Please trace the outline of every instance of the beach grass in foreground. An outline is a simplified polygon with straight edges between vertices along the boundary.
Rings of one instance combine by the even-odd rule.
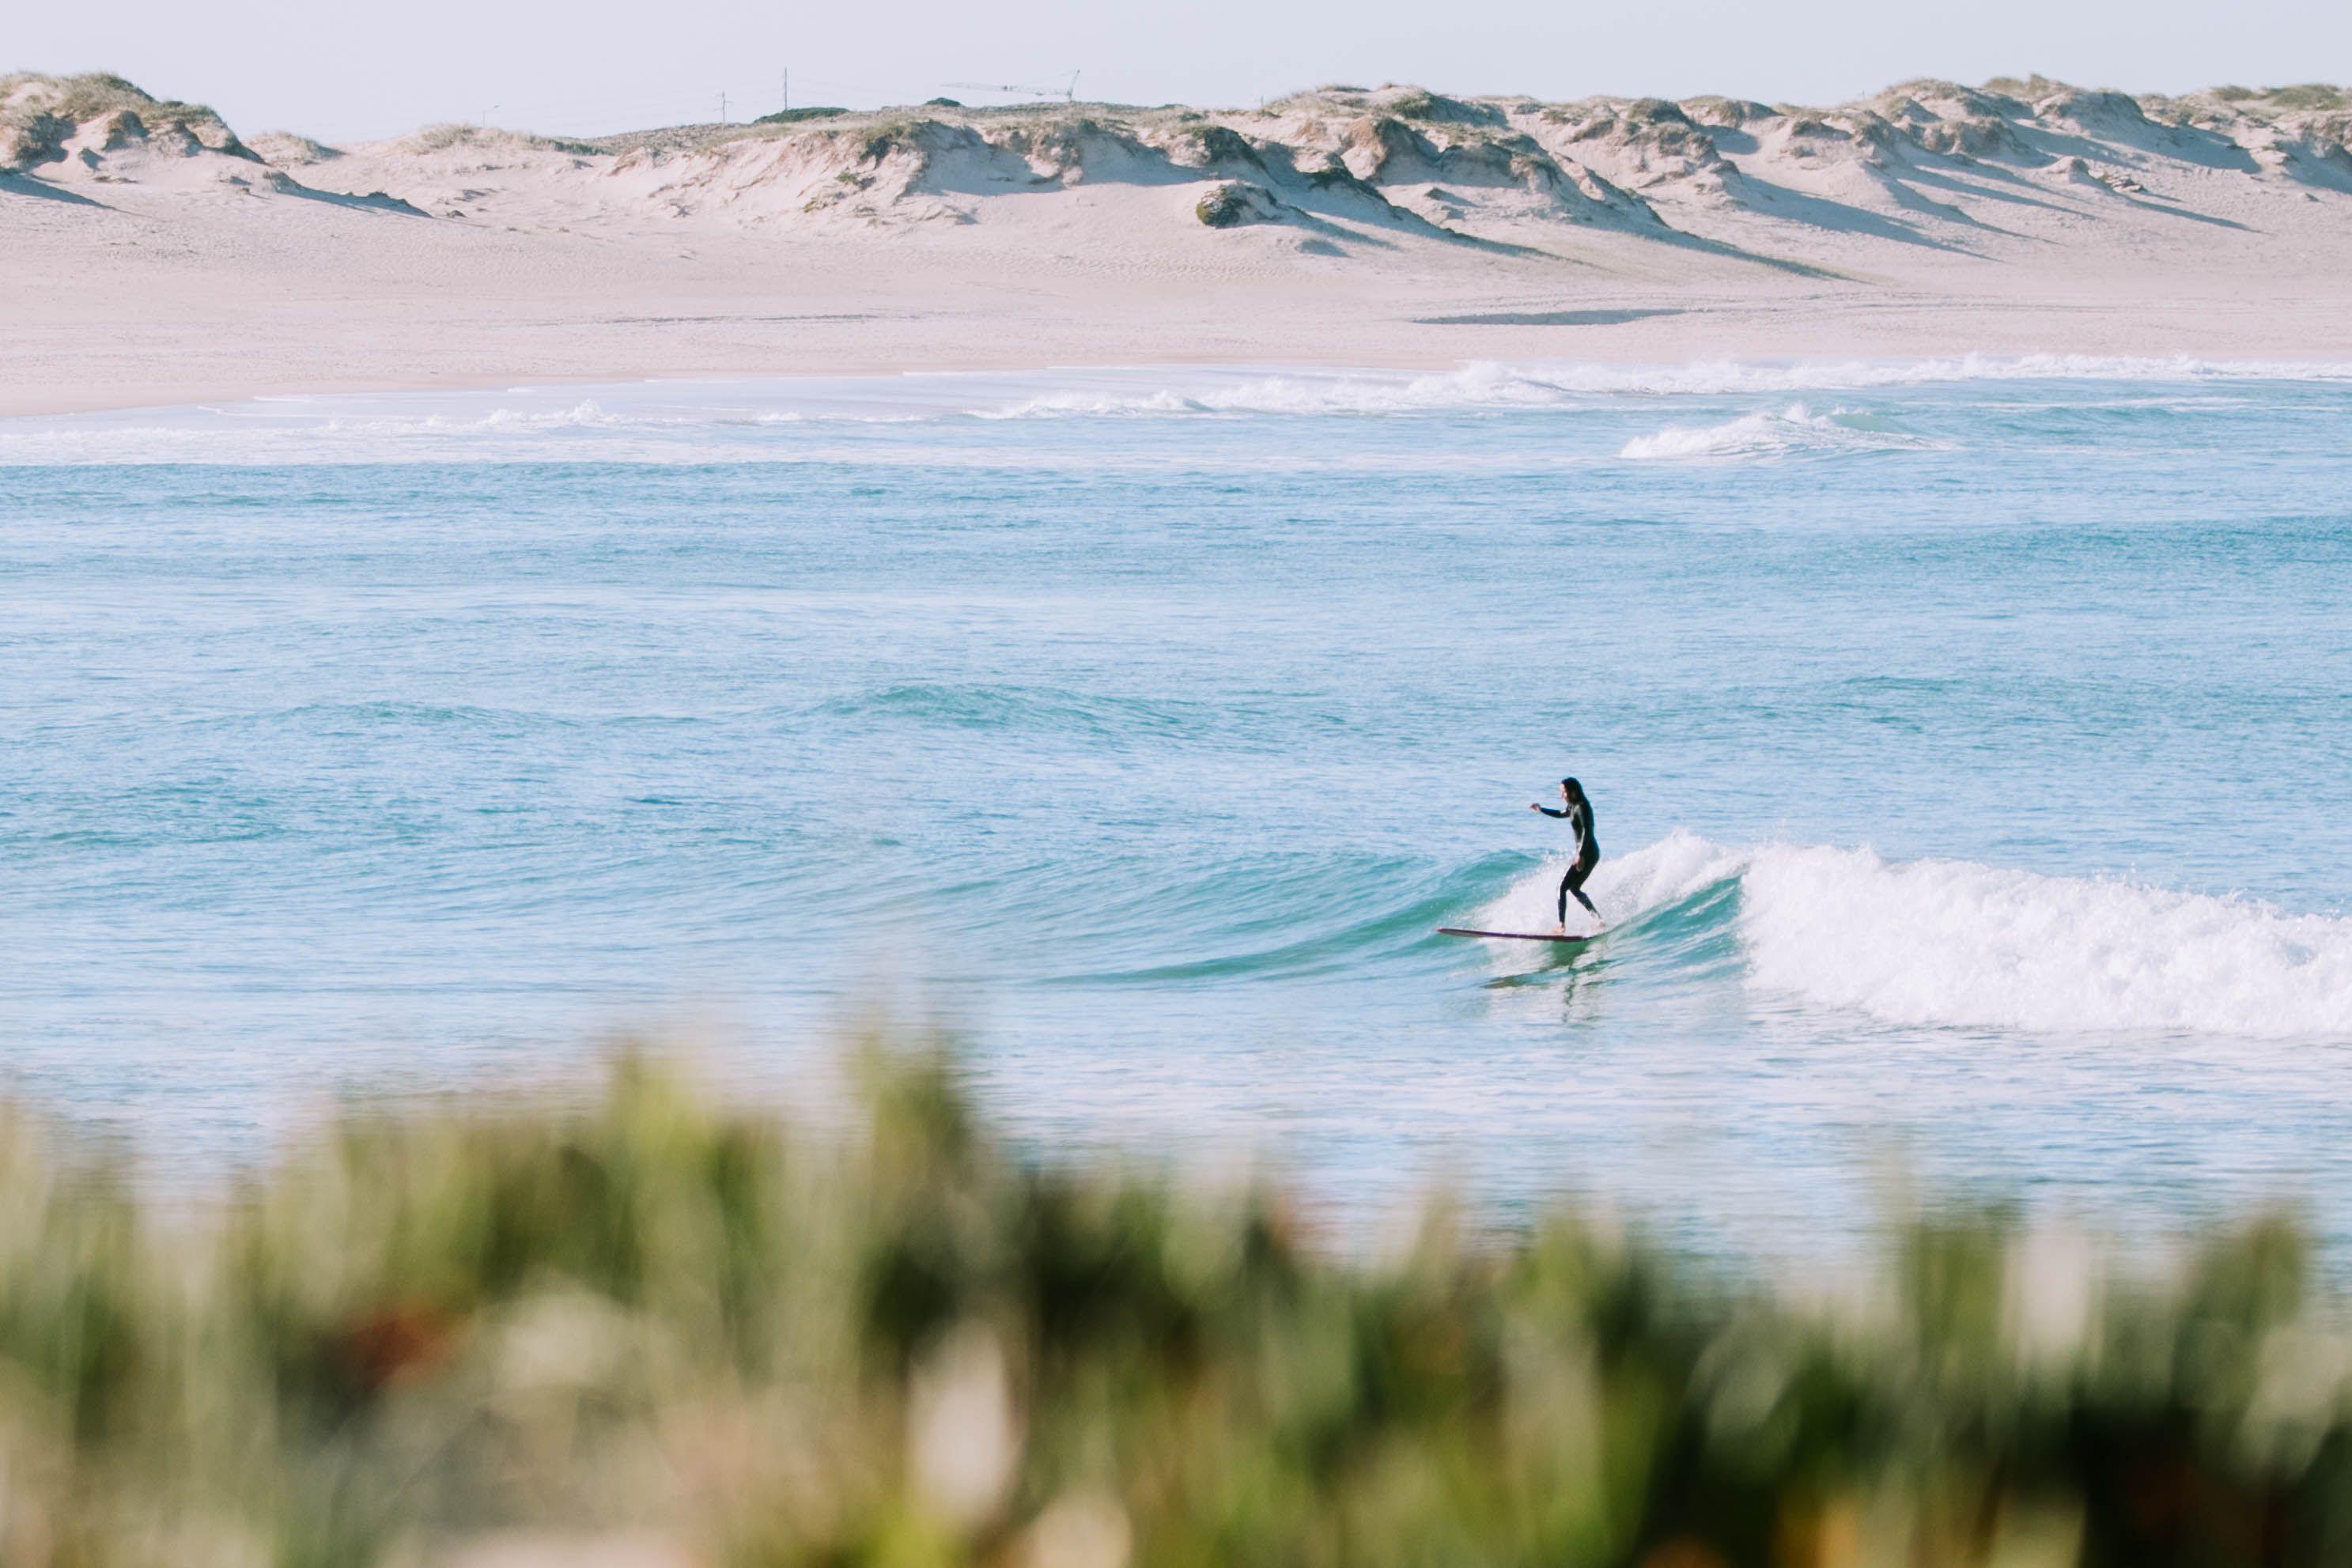
[[[0,1132],[0,1561],[25,1568],[497,1563],[1297,1565],[1360,1563],[1937,1564],[2326,1563],[2352,1554],[2352,1334],[2286,1223],[2229,1228],[2162,1281],[2050,1252],[2000,1216],[1906,1224],[1859,1286],[1828,1292],[1745,1284],[1561,1207],[1528,1228],[1498,1235],[1437,1204],[1393,1247],[1336,1246],[1265,1185],[1202,1185],[1100,1161],[1044,1164],[1014,1156],[977,1121],[940,1050],[867,1047],[857,1058],[856,1112],[834,1130],[719,1105],[658,1063],[624,1059],[598,1094],[352,1113],[284,1164],[197,1212],[149,1200],[125,1170],[66,1155],[29,1119]]]

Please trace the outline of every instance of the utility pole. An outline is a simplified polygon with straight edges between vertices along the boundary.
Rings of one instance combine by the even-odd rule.
[[[790,112],[789,68],[784,68],[782,72],[781,79],[782,89],[781,96],[782,101],[781,107],[783,111]]]
[[[722,124],[728,123],[728,99],[726,92],[722,90],[719,95],[719,104],[720,111],[719,120]]]

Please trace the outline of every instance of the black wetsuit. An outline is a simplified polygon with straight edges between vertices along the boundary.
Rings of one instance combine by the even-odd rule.
[[[1568,819],[1579,840],[1576,859],[1560,883],[1558,904],[1558,921],[1564,928],[1566,903],[1571,894],[1598,919],[1599,911],[1580,889],[1601,857],[1592,826],[1590,801],[1580,798],[1565,810],[1538,807],[1545,816]]]

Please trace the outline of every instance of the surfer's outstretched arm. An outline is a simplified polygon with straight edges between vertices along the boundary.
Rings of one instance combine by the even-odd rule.
[[[1531,801],[1529,808],[1546,816],[1557,819],[1568,817],[1570,813],[1565,810],[1555,810]]]

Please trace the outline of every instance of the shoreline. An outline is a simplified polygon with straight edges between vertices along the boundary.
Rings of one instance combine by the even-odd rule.
[[[903,378],[999,376],[1049,383],[1117,373],[1248,373],[1266,376],[1448,375],[1486,364],[1517,371],[1596,367],[1667,371],[1716,366],[1753,371],[1852,366],[1886,369],[1974,360],[2007,366],[2039,358],[2146,362],[2147,373],[2161,377],[2166,362],[2185,361],[2215,375],[2291,379],[2294,367],[2338,371],[2352,362],[2352,341],[2339,348],[2266,345],[2238,350],[2165,347],[2122,347],[2101,339],[2099,348],[1956,346],[1948,342],[1914,351],[1878,352],[1815,349],[1666,357],[1631,352],[1601,354],[1395,353],[1169,358],[1045,359],[1002,361],[931,357],[899,361],[854,357],[787,370],[669,367],[544,372],[523,369],[390,378],[362,375],[330,381],[215,382],[198,392],[110,387],[88,397],[0,392],[0,422],[194,413],[213,407],[336,398],[362,400],[439,393],[467,398],[502,390],[518,393],[606,388],[787,387],[835,381],[883,382]],[[2048,379],[2066,379],[2067,371],[2055,368]]]
[[[1622,362],[2025,353],[2352,358],[2352,297],[2341,267],[2352,233],[2352,158],[2336,110],[2286,96],[2131,99],[2035,79],[1980,90],[1927,81],[1816,114],[1718,98],[1555,104],[1331,87],[1254,111],[1076,106],[1037,117],[942,106],[800,125],[677,129],[587,145],[463,126],[340,149],[279,134],[243,141],[209,110],[155,99],[117,78],[27,78],[0,154],[0,199],[20,287],[0,302],[0,415],[89,413],[251,398],[620,381],[1120,365],[1438,367],[1475,361]]]

